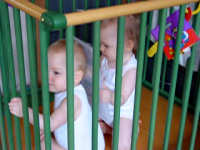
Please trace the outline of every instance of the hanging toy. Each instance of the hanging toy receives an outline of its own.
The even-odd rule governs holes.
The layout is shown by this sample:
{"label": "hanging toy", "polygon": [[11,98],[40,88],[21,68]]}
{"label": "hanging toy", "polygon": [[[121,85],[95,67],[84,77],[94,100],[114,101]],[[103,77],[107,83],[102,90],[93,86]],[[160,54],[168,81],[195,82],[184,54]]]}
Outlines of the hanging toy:
{"label": "hanging toy", "polygon": [[[168,17],[167,18],[166,22],[167,24],[167,28],[165,32],[165,41],[164,39],[165,44],[163,49],[166,56],[168,60],[170,60],[174,58],[175,50],[174,52],[175,47],[177,32],[179,16],[179,10],[176,11]],[[185,49],[191,46],[200,40],[200,39],[196,34],[189,22],[189,19],[190,21],[192,15],[198,13],[200,10],[199,11],[198,9],[200,9],[200,4],[199,7],[196,11],[192,12],[190,8],[187,8],[185,17],[183,30],[181,40],[181,48],[180,53],[184,53],[184,49]],[[154,38],[156,42],[148,51],[147,53],[149,57],[153,57],[157,52],[158,46],[159,32],[160,28],[158,24],[154,29],[152,29],[151,33]]]}

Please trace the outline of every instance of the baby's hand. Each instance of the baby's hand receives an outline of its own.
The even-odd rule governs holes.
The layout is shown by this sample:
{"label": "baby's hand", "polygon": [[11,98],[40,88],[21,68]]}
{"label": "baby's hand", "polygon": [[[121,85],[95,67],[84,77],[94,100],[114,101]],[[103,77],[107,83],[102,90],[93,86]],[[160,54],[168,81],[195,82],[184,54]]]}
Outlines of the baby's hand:
{"label": "baby's hand", "polygon": [[107,89],[100,89],[100,98],[101,102],[106,103],[111,103],[111,92]]}
{"label": "baby's hand", "polygon": [[44,130],[40,130],[40,141],[43,141],[44,139]]}
{"label": "baby's hand", "polygon": [[102,88],[100,90],[100,98],[101,102],[106,103],[112,103],[110,104],[114,105],[113,93],[104,83],[103,81]]}
{"label": "baby's hand", "polygon": [[21,98],[20,98],[14,97],[16,98],[12,98],[9,104],[8,103],[10,111],[12,114],[17,116],[18,117],[23,117],[22,106]]}

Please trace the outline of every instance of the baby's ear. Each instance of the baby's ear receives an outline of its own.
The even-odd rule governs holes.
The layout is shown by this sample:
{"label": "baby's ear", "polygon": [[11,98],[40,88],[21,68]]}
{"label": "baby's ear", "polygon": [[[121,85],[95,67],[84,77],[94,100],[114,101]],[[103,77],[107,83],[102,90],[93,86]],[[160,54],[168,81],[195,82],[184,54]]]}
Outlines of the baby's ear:
{"label": "baby's ear", "polygon": [[81,70],[77,70],[79,71],[75,71],[74,78],[75,82],[74,80],[75,84],[75,85],[79,84],[81,81],[84,75],[83,71]]}

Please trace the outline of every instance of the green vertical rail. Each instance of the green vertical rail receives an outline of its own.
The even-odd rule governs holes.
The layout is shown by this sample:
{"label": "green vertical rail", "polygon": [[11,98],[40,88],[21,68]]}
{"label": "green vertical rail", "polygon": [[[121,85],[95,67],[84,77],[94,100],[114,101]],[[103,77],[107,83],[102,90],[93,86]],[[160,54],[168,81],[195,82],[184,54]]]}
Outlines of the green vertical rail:
{"label": "green vertical rail", "polygon": [[[1,57],[0,62],[1,71],[2,81],[2,85],[4,96],[2,100],[2,104],[3,104],[1,111],[4,111],[6,117],[7,123],[7,127],[10,129],[12,129],[12,125],[11,116],[9,112],[9,108],[7,104],[7,103],[9,99],[9,95],[7,79],[9,79],[6,77],[8,77],[6,73],[5,62],[5,58],[3,52],[3,47],[2,38],[3,40],[1,33],[1,29],[0,32],[0,59]],[[8,130],[8,140],[13,140],[13,135],[12,131]],[[12,150],[14,150],[14,145],[13,141],[11,141],[7,144],[9,144],[9,148]],[[5,147],[6,142],[6,136],[4,136],[0,137],[4,139],[2,141],[4,145],[4,148],[6,148],[6,150],[7,150],[6,145]],[[2,135],[5,134],[5,126],[3,129],[4,124],[2,124],[2,127],[3,131],[1,133]],[[3,118],[2,118],[3,120],[2,121],[5,119]]]}
{"label": "green vertical rail", "polygon": [[[35,34],[33,34],[34,37],[32,38],[36,40],[36,34],[37,33],[36,30],[36,19],[33,17],[31,17],[32,24],[33,28],[33,33],[35,33]],[[35,4],[35,0],[31,0],[33,4],[34,2]]]}
{"label": "green vertical rail", "polygon": [[2,150],[1,144],[0,146],[0,150]]}
{"label": "green vertical rail", "polygon": [[182,32],[184,26],[185,10],[186,6],[184,4],[182,7],[181,5],[180,11],[179,22],[177,36],[175,48],[175,54],[173,63],[172,76],[171,82],[171,86],[169,94],[168,105],[168,110],[166,122],[165,131],[164,142],[163,149],[166,150],[168,149],[168,146],[170,134],[171,123],[173,111],[174,101],[176,85],[177,77],[178,73],[179,59],[181,46]]}
{"label": "green vertical rail", "polygon": [[[63,13],[63,0],[59,0],[59,13]],[[63,29],[59,30],[59,38],[62,39],[64,34],[63,30],[61,30]]]}
{"label": "green vertical rail", "polygon": [[[94,38],[93,43],[93,79],[92,83],[93,88],[92,95],[92,148],[93,150],[97,150],[98,148],[98,121],[99,103],[99,76],[100,58],[100,21],[98,21],[93,23],[93,35],[92,37]],[[100,1],[98,0],[96,0],[95,5],[96,8],[98,8],[100,4]]]}
{"label": "green vertical rail", "polygon": [[99,76],[100,58],[100,21],[93,23],[93,26],[93,61],[93,78],[92,82],[93,84],[92,101],[92,150],[97,150],[98,144],[98,121],[99,103]]}
{"label": "green vertical rail", "polygon": [[100,5],[100,0],[96,0],[95,3],[95,8],[98,8]]}
{"label": "green vertical rail", "polygon": [[199,83],[198,94],[196,104],[195,112],[194,117],[193,125],[192,130],[192,134],[190,143],[190,147],[189,150],[194,150],[195,142],[196,135],[197,133],[199,120],[200,114],[200,85]]}
{"label": "green vertical rail", "polygon": [[[3,100],[1,94],[0,97],[0,129],[1,137],[0,135],[1,139],[2,147],[3,150],[7,150],[6,139],[6,135],[5,130],[6,132],[5,125],[4,117],[3,110]],[[3,50],[2,44],[1,31],[0,34],[0,58],[4,57],[1,55],[1,53]]]}
{"label": "green vertical rail", "polygon": [[[181,150],[183,137],[184,133],[185,124],[187,112],[189,98],[190,92],[190,90],[192,79],[193,70],[194,66],[197,44],[196,44],[192,47],[190,59],[188,60],[188,64],[186,70],[186,77],[183,88],[183,95],[182,112],[180,124],[179,135],[178,139],[177,150]],[[194,29],[198,35],[200,27],[200,13],[198,13],[194,27]]]}
{"label": "green vertical rail", "polygon": [[74,12],[76,9],[76,0],[72,0],[72,11]]}
{"label": "green vertical rail", "polygon": [[117,49],[116,70],[115,87],[115,92],[114,113],[114,119],[113,136],[113,141],[112,150],[118,150],[119,132],[120,117],[120,113],[121,95],[122,77],[122,70],[123,60],[124,42],[125,24],[125,17],[121,17],[118,19],[118,23],[117,40]]}
{"label": "green vertical rail", "polygon": [[26,139],[25,142],[26,149],[31,149],[30,129],[29,118],[27,106],[27,101],[26,84],[26,80],[24,66],[24,56],[23,51],[22,34],[21,30],[20,15],[20,11],[15,8],[14,7],[13,16],[14,16],[15,30],[16,42],[17,54],[19,70],[20,87],[21,99],[22,97],[22,102],[23,108],[22,106],[24,120],[25,138]]}
{"label": "green vertical rail", "polygon": [[[33,39],[36,40],[36,34],[37,33],[36,30],[36,19],[33,17],[31,17],[32,25],[33,27],[32,28],[33,32],[34,34],[35,33],[34,35],[33,33],[33,35]],[[35,3],[35,0],[31,0],[32,3]]]}
{"label": "green vertical rail", "polygon": [[[165,86],[165,82],[166,76],[167,72],[166,74],[167,65],[167,61],[168,61],[166,57],[163,58],[162,72],[161,86],[161,90],[166,91],[164,90]],[[171,10],[169,7],[167,10],[167,12]],[[164,53],[163,55],[165,55]]]}
{"label": "green vertical rail", "polygon": [[171,7],[169,11],[170,11],[170,13],[171,15],[174,11],[174,7]]}
{"label": "green vertical rail", "polygon": [[7,150],[6,139],[6,135],[5,130],[6,132],[5,125],[5,124],[3,112],[3,103],[1,95],[0,97],[0,124],[1,124],[0,128],[0,132],[1,136],[0,135],[1,139],[2,149],[5,150]]}
{"label": "green vertical rail", "polygon": [[132,137],[131,150],[135,150],[136,148],[137,139],[138,131],[138,124],[140,108],[141,97],[142,83],[142,78],[143,68],[144,58],[145,44],[146,31],[147,13],[143,13],[140,18],[141,21],[140,26],[140,35],[139,44],[138,53],[137,76],[135,91],[135,96],[134,113],[133,122]]}
{"label": "green vertical rail", "polygon": [[68,132],[68,149],[70,150],[74,150],[74,114],[74,37],[74,27],[70,26],[71,27],[67,27],[66,32],[66,41],[67,45],[66,50],[67,66],[66,64],[67,74],[67,114]]}
{"label": "green vertical rail", "polygon": [[153,12],[149,12],[148,15],[149,20],[148,18],[149,22],[149,23],[147,27],[147,38],[145,50],[144,65],[143,77],[143,81],[146,80],[146,76],[147,68],[148,60],[147,51],[149,47],[151,38],[151,32],[152,24]]}
{"label": "green vertical rail", "polygon": [[88,0],[84,0],[84,10],[87,10],[88,8]]}
{"label": "green vertical rail", "polygon": [[154,133],[155,127],[156,115],[158,99],[159,90],[160,76],[161,72],[162,58],[163,54],[164,38],[165,31],[166,17],[166,9],[162,9],[160,12],[161,14],[160,25],[159,40],[158,47],[158,51],[156,55],[154,66],[153,75],[153,90],[152,105],[151,118],[150,122],[149,135],[148,146],[148,150],[152,150],[153,149]]}
{"label": "green vertical rail", "polygon": [[[83,28],[83,34],[84,32],[83,37],[84,42],[85,41],[88,41],[89,36],[88,33],[89,33],[88,26],[86,23]],[[88,8],[88,0],[84,0],[84,10],[87,10]]]}
{"label": "green vertical rail", "polygon": [[42,93],[43,111],[44,124],[45,142],[45,149],[47,150],[51,150],[51,140],[50,123],[50,112],[49,107],[50,109],[49,95],[48,78],[48,56],[47,52],[49,41],[49,31],[46,30],[46,26],[42,23],[40,21],[40,45],[41,59],[41,63],[42,81]]}
{"label": "green vertical rail", "polygon": [[[9,110],[8,103],[10,98],[10,94],[11,94],[11,98],[12,97],[16,96],[16,84],[14,68],[13,56],[12,49],[11,36],[8,11],[8,6],[2,0],[0,3],[0,14],[4,14],[4,16],[1,15],[1,28],[4,36],[3,41],[3,43],[5,51],[2,51],[3,55],[2,59],[1,57],[2,64],[7,65],[8,68],[8,74],[6,74],[5,69],[4,71],[2,67],[2,74],[3,84],[7,86],[6,89],[2,90],[5,95],[5,111],[7,119],[8,131],[9,148],[12,150],[14,150],[14,142],[12,129],[11,116],[9,112]],[[20,137],[20,125],[19,120],[16,116],[15,118],[15,126],[16,136],[19,137]],[[9,81],[12,83],[12,86],[10,87],[11,93],[9,93]],[[9,64],[5,64],[4,60],[9,60]],[[9,80],[6,79],[8,79],[8,75],[9,73]],[[17,138],[17,140],[21,140],[19,139]]]}
{"label": "green vertical rail", "polygon": [[30,78],[31,94],[32,106],[33,110],[34,126],[34,135],[35,145],[35,149],[40,150],[40,136],[39,121],[38,116],[39,112],[38,107],[39,107],[38,100],[39,102],[38,93],[37,81],[38,83],[37,74],[37,62],[36,45],[36,40],[34,35],[36,35],[33,33],[37,33],[35,31],[33,18],[31,16],[27,15],[26,14],[26,18],[27,36],[28,46],[29,54],[29,58],[30,74]]}
{"label": "green vertical rail", "polygon": [[[163,89],[164,91],[165,83],[166,74],[169,74],[166,72],[167,66],[167,58],[166,57],[162,58],[165,59],[162,61],[164,61],[162,73],[161,87],[162,91]],[[164,54],[163,53],[163,55],[164,55]]]}
{"label": "green vertical rail", "polygon": [[107,1],[106,5],[109,6],[111,6],[111,0],[107,0]]}
{"label": "green vertical rail", "polygon": [[45,0],[45,7],[48,11],[49,7],[49,0]]}
{"label": "green vertical rail", "polygon": [[118,5],[122,3],[122,0],[117,0],[117,3]]}

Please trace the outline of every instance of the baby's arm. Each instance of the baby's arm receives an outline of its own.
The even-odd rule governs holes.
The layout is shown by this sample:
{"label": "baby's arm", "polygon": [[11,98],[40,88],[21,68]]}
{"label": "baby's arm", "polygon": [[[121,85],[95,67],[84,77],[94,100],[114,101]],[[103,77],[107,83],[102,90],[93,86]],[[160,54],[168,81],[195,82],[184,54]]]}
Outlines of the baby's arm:
{"label": "baby's arm", "polygon": [[[64,99],[57,109],[55,109],[55,110],[51,115],[50,121],[51,123],[51,131],[53,131],[60,126],[67,122],[67,99]],[[80,114],[81,110],[81,103],[80,99],[76,96],[74,98],[74,117],[75,121],[76,119]]]}
{"label": "baby's arm", "polygon": [[122,86],[122,97],[121,104],[124,104],[135,88],[136,78],[136,68],[134,68],[125,73],[124,77],[123,75]]}
{"label": "baby's arm", "polygon": [[[135,88],[136,74],[136,69],[132,69],[130,70],[123,76],[122,83],[121,100],[121,104],[124,104],[125,102],[128,98],[134,89]],[[108,87],[107,88],[105,84],[103,84],[103,88],[100,91],[100,99],[104,102],[111,102],[114,106],[114,91],[111,91]]]}
{"label": "baby's arm", "polygon": [[[65,98],[57,109],[55,109],[55,110],[50,117],[50,123],[51,131],[53,131],[60,126],[66,122],[67,122],[67,103],[66,105],[67,100]],[[19,117],[23,117],[22,106],[21,98],[13,98],[9,104],[9,108],[11,113]],[[81,103],[78,97],[75,96],[75,104],[74,102],[75,107],[74,112],[75,110],[74,116],[75,114],[75,119],[79,116],[81,109]],[[30,108],[28,108],[29,116],[29,122],[32,124],[34,124],[33,114],[33,110]],[[39,114],[39,122],[40,130],[43,130],[44,128],[43,119],[43,115],[41,114]]]}

